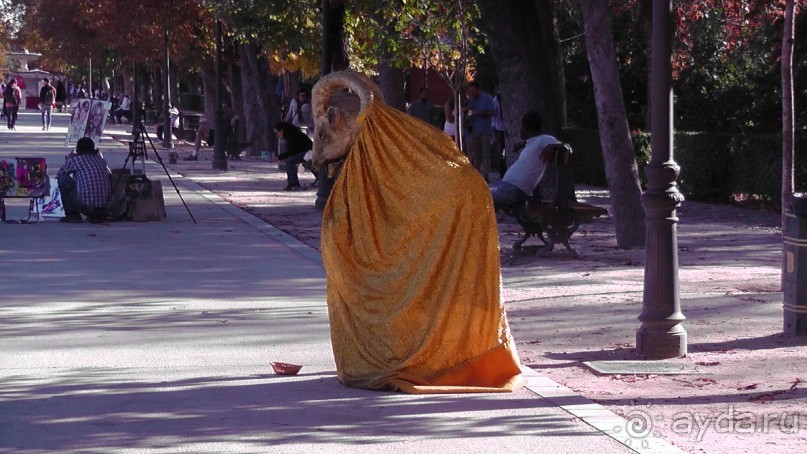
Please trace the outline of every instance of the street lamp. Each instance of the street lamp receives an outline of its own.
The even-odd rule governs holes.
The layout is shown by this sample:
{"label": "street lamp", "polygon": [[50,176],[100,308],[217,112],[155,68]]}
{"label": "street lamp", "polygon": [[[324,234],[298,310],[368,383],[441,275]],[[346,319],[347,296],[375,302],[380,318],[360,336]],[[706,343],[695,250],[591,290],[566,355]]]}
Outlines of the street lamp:
{"label": "street lamp", "polygon": [[225,125],[224,113],[222,110],[223,97],[222,82],[222,38],[221,21],[216,17],[216,29],[215,33],[216,39],[215,64],[215,98],[215,126],[216,136],[214,144],[214,151],[212,163],[212,168],[218,170],[227,170],[227,161],[225,153],[225,144],[223,138],[226,137],[225,130],[229,125]]}
{"label": "street lamp", "polygon": [[[333,43],[331,34],[333,25],[333,20],[330,0],[322,0],[321,5],[322,11],[321,62],[321,75],[323,77],[331,72],[332,56],[332,47]],[[315,208],[320,211],[323,211],[333,187],[334,179],[328,176],[327,165],[318,170],[317,181],[318,182],[315,204]]]}
{"label": "street lamp", "polygon": [[164,33],[164,47],[163,90],[163,146],[168,149],[173,148],[172,135],[172,119],[170,113],[170,96],[171,92],[170,87],[170,77],[169,70],[170,66],[169,35],[167,24]]}
{"label": "street lamp", "polygon": [[651,159],[645,170],[648,182],[642,201],[646,216],[646,251],[643,306],[639,319],[642,324],[636,334],[636,348],[639,355],[649,359],[664,359],[687,355],[687,334],[682,324],[685,318],[680,309],[676,225],[678,220],[675,211],[684,199],[675,182],[680,169],[673,159],[672,96],[672,70],[671,66],[672,44],[672,0],[653,0],[652,36],[651,99]]}

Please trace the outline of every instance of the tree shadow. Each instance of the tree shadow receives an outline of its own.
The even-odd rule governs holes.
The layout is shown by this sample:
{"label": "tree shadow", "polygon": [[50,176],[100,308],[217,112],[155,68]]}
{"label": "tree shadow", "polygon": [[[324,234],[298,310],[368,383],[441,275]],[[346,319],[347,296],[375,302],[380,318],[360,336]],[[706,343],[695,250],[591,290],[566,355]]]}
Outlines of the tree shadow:
{"label": "tree shadow", "polygon": [[239,443],[252,449],[290,449],[294,446],[321,446],[341,440],[352,445],[412,442],[427,439],[479,439],[487,437],[555,436],[560,437],[581,436],[580,430],[567,417],[552,412],[554,405],[543,399],[489,395],[440,395],[418,396],[354,389],[340,385],[332,373],[315,373],[292,377],[261,375],[238,377],[198,377],[187,379],[139,382],[124,378],[126,370],[82,370],[67,371],[52,384],[39,384],[31,377],[13,377],[12,386],[6,386],[0,408],[1,444],[12,449],[77,451],[162,448],[181,445],[192,450],[195,446],[213,450]]}

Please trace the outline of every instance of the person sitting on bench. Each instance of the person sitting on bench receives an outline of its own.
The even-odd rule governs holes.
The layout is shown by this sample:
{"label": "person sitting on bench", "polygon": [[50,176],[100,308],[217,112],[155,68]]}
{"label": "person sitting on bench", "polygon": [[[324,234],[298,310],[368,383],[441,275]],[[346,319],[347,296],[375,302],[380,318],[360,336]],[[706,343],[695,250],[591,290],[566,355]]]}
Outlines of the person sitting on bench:
{"label": "person sitting on bench", "polygon": [[59,220],[68,223],[83,223],[82,214],[88,217],[90,222],[98,223],[107,218],[111,192],[110,172],[107,162],[100,154],[92,139],[84,137],[78,140],[75,151],[68,155],[65,162],[56,174],[58,184],[66,217]]}
{"label": "person sitting on bench", "polygon": [[490,190],[496,212],[509,205],[525,202],[533,193],[544,173],[547,162],[551,160],[551,156],[544,155],[544,151],[547,146],[560,143],[555,137],[545,134],[541,134],[542,126],[541,116],[536,112],[527,112],[522,116],[520,135],[525,142],[517,160],[507,171],[495,189]]}

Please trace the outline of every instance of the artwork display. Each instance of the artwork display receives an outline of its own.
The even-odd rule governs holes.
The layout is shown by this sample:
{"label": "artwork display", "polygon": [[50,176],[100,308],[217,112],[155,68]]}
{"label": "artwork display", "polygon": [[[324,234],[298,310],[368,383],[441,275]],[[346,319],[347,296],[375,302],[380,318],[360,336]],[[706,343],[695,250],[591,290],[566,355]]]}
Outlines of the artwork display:
{"label": "artwork display", "polygon": [[40,211],[41,216],[45,218],[60,218],[65,216],[64,209],[61,198],[60,192],[56,178],[50,178],[50,189],[49,194],[42,198]]}
{"label": "artwork display", "polygon": [[0,196],[5,197],[43,197],[49,193],[50,180],[47,174],[47,166],[45,158],[16,158],[16,162],[12,162],[5,160],[0,160]]}
{"label": "artwork display", "polygon": [[106,119],[111,108],[111,103],[101,100],[79,99],[74,104],[67,136],[66,143],[75,142],[82,137],[86,137],[90,138],[98,145],[105,126]]}
{"label": "artwork display", "polygon": [[106,101],[94,100],[91,104],[83,137],[87,137],[92,139],[96,146],[99,144],[111,106],[111,103]]}

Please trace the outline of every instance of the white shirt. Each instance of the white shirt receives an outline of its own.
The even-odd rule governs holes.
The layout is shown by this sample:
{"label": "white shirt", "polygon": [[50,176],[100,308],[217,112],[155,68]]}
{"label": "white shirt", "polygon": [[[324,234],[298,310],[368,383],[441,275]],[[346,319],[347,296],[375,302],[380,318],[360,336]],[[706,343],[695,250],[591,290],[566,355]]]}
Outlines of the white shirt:
{"label": "white shirt", "polygon": [[286,114],[284,121],[291,123],[296,126],[302,128],[308,128],[313,130],[313,120],[311,110],[311,103],[304,103],[299,110],[299,116],[298,113],[298,102],[297,98],[293,98],[289,106],[289,110]]}
{"label": "white shirt", "polygon": [[531,195],[535,189],[543,175],[546,165],[541,158],[541,154],[547,145],[560,143],[557,139],[549,135],[542,135],[532,137],[528,139],[516,162],[510,167],[509,167],[502,180],[515,186],[527,195]]}

